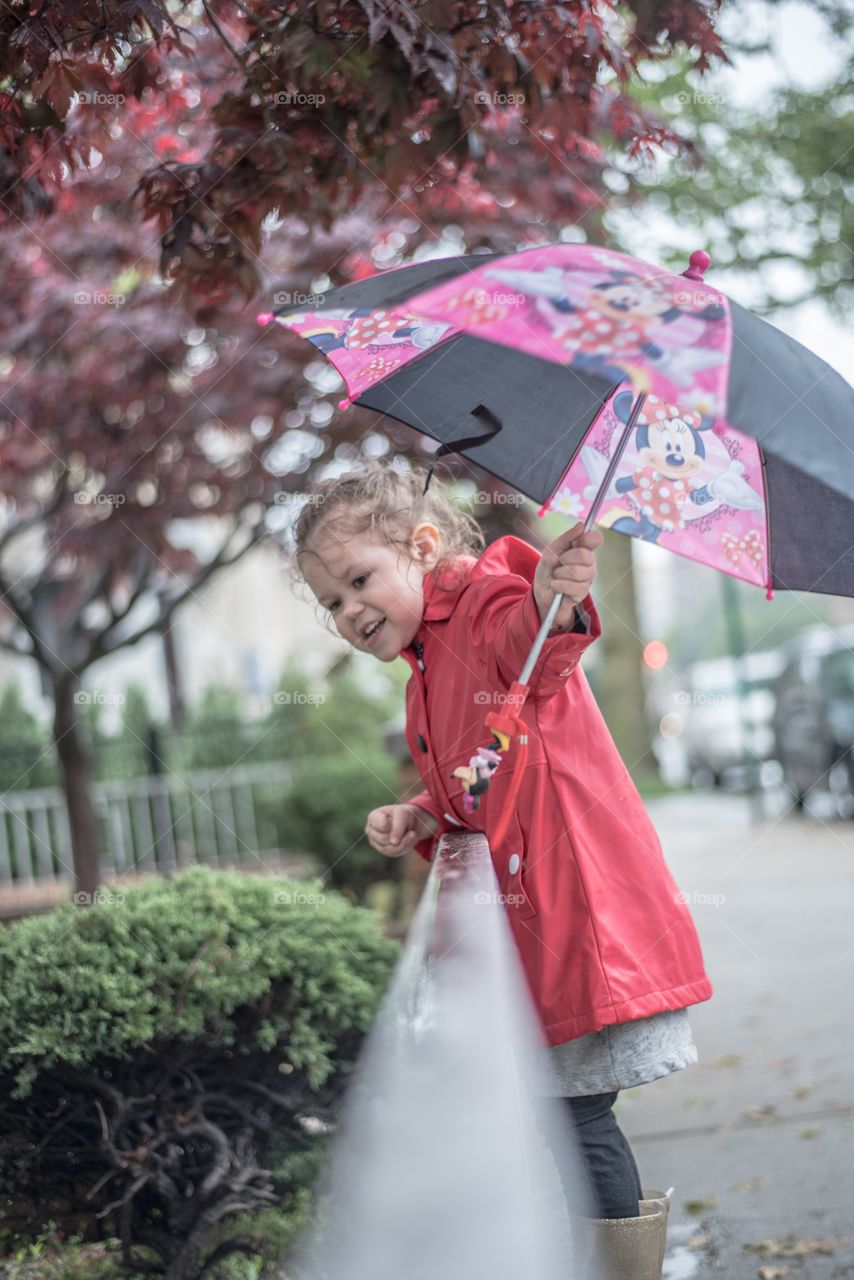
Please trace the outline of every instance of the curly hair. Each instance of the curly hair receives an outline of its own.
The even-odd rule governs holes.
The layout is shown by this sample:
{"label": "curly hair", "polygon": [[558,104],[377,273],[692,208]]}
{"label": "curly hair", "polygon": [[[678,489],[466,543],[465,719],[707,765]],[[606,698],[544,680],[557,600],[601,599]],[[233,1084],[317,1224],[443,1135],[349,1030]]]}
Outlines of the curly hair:
{"label": "curly hair", "polygon": [[452,570],[459,555],[480,555],[485,546],[484,533],[474,518],[460,510],[436,487],[435,474],[427,494],[423,492],[428,472],[426,467],[415,465],[404,471],[391,462],[374,462],[339,476],[317,482],[309,490],[291,531],[295,551],[290,568],[292,585],[306,583],[299,561],[310,543],[320,532],[333,531],[343,539],[369,532],[378,540],[409,555],[412,531],[422,522],[434,523],[440,534],[440,558],[434,570],[437,588],[453,590],[454,582],[442,583],[446,570]]}

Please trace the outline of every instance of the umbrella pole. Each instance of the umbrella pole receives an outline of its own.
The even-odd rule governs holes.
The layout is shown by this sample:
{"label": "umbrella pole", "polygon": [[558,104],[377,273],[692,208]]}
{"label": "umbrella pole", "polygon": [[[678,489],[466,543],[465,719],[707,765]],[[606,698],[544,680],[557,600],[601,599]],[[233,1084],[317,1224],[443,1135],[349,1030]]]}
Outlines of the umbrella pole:
{"label": "umbrella pole", "polygon": [[[631,411],[598,490],[586,517],[583,531],[587,532],[592,528],[610,486],[646,398],[646,393],[640,393],[635,399]],[[527,685],[531,673],[553,624],[563,598],[561,594],[556,593],[526,660],[517,682],[518,685]]]}

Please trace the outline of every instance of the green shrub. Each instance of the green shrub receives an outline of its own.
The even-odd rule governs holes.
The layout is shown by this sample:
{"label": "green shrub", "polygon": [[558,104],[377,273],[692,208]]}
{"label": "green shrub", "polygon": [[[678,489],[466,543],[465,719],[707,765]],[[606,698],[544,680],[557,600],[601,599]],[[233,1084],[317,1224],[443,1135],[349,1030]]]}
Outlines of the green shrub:
{"label": "green shrub", "polygon": [[334,887],[361,900],[368,886],[377,881],[389,878],[389,862],[369,846],[364,834],[365,819],[370,810],[397,800],[398,767],[390,756],[378,753],[357,752],[353,755],[332,755],[308,758],[294,764],[290,784],[279,799],[265,801],[260,820],[272,826],[279,847],[312,855],[326,868],[330,882]]}
{"label": "green shrub", "polygon": [[[0,1229],[0,1246],[4,1259],[0,1273],[4,1280],[148,1280],[148,1273],[128,1271],[121,1262],[121,1243],[115,1236],[99,1242],[86,1242],[81,1235],[63,1236],[52,1222],[34,1240],[18,1242],[10,1232]],[[288,1212],[275,1208],[238,1216],[229,1225],[232,1233],[250,1233],[258,1242],[257,1253],[233,1254],[214,1264],[206,1275],[206,1280],[286,1280],[281,1263],[290,1251],[307,1222],[310,1209],[310,1195],[305,1190]],[[211,1243],[215,1244],[223,1233],[213,1234]],[[151,1262],[157,1260],[154,1251],[148,1250]]]}
{"label": "green shrub", "polygon": [[[213,1249],[222,1255],[238,1241],[232,1224],[239,1215],[270,1208],[292,1213],[316,1175],[346,1081],[389,975],[398,948],[382,936],[373,917],[319,884],[194,868],[168,881],[152,880],[86,909],[72,907],[18,922],[0,934],[0,1084],[6,1103],[0,1149],[0,1193],[42,1206],[45,1217],[61,1202],[71,1214],[96,1216],[121,1239],[138,1264],[151,1248],[176,1280],[192,1278]],[[243,1252],[262,1252],[255,1232]]]}
{"label": "green shrub", "polygon": [[58,776],[51,745],[50,730],[43,727],[25,705],[20,686],[16,683],[7,683],[0,692],[0,792],[22,789],[30,789],[56,785]]}

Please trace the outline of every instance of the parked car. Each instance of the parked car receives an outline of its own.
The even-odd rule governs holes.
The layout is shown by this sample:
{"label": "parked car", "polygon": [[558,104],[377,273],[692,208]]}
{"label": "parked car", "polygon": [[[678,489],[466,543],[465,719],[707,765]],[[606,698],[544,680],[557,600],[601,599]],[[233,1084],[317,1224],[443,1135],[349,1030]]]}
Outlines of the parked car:
{"label": "parked car", "polygon": [[798,805],[802,806],[808,793],[814,789],[854,795],[854,626],[833,630],[812,627],[791,644],[786,665],[776,685],[776,710],[774,720],[776,756],[782,766],[784,782]]}
{"label": "parked car", "polygon": [[760,765],[773,757],[775,742],[773,720],[775,700],[773,689],[786,660],[780,649],[746,654],[740,661],[729,657],[695,663],[688,671],[688,688],[672,695],[683,720],[682,740],[690,776],[697,781],[707,779],[719,786],[735,770],[744,771],[746,765]]}

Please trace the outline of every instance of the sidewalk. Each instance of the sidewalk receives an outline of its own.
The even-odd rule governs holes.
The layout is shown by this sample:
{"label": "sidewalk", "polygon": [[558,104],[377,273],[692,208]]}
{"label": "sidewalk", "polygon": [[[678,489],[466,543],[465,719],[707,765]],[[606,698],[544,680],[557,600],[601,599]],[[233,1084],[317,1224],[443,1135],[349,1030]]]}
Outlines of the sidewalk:
{"label": "sidewalk", "polygon": [[754,1277],[820,1280],[854,1273],[854,824],[786,816],[751,825],[745,802],[728,796],[669,797],[649,805],[670,866],[693,911],[716,995],[691,1011],[701,1064],[620,1096],[620,1120],[635,1149],[645,1185],[664,1188],[675,1185],[666,1276],[671,1280]]}

